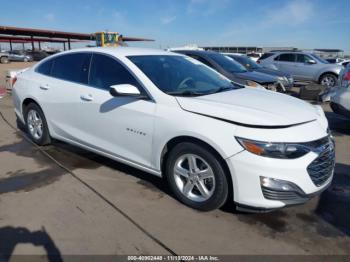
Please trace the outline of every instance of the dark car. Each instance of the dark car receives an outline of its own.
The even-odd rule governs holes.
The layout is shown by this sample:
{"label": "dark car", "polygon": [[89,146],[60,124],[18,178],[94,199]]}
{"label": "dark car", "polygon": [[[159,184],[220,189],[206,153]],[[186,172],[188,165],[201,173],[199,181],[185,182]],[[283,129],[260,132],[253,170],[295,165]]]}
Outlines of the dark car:
{"label": "dark car", "polygon": [[50,55],[44,51],[27,51],[26,54],[32,57],[34,61],[39,61],[47,57],[48,56]]}
{"label": "dark car", "polygon": [[237,83],[253,87],[257,87],[257,83],[266,88],[272,90],[278,90],[278,85],[277,78],[272,76],[257,72],[249,71],[243,66],[239,63],[228,57],[219,53],[211,51],[191,50],[176,50],[175,52],[183,54],[193,58],[201,62],[217,71],[231,80]]}
{"label": "dark car", "polygon": [[284,92],[285,91],[289,90],[293,87],[294,81],[293,77],[291,75],[278,70],[263,67],[248,57],[244,55],[240,55],[226,54],[228,56],[232,58],[239,63],[244,66],[247,70],[252,71],[258,72],[270,75],[277,77],[278,81],[280,85]]}
{"label": "dark car", "polygon": [[14,51],[9,51],[9,60],[12,61],[19,61],[26,62],[33,61],[33,60],[32,56],[28,55],[25,51],[19,50],[12,50]]}

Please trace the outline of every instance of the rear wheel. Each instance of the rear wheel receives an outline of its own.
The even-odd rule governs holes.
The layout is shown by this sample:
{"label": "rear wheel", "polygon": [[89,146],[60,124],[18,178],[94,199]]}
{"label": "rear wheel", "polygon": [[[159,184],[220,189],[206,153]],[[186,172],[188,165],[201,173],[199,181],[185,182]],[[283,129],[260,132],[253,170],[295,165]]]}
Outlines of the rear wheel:
{"label": "rear wheel", "polygon": [[3,57],[0,58],[0,63],[5,64],[9,63],[9,61],[8,57],[3,56]]}
{"label": "rear wheel", "polygon": [[336,75],[329,73],[325,73],[327,74],[322,75],[319,82],[320,82],[320,84],[325,86],[332,87],[336,85],[338,78]]}
{"label": "rear wheel", "polygon": [[196,144],[186,142],[179,144],[172,149],[169,154],[166,165],[166,174],[169,185],[177,198],[183,203],[193,208],[204,211],[208,211],[216,209],[222,206],[226,201],[228,194],[228,185],[226,176],[220,162],[215,155],[205,148]]}
{"label": "rear wheel", "polygon": [[45,145],[50,144],[51,141],[47,124],[46,119],[41,109],[37,104],[33,103],[30,103],[25,109],[25,113],[26,129],[32,141],[39,145]]}

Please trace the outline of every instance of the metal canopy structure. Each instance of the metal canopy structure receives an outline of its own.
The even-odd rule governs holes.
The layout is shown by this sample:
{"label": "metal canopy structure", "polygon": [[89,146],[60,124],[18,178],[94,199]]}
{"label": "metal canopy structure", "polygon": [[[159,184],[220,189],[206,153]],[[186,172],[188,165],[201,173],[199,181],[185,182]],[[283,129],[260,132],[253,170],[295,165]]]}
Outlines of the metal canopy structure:
{"label": "metal canopy structure", "polygon": [[[7,26],[0,26],[0,42],[10,43],[10,49],[12,49],[12,43],[32,43],[32,48],[34,51],[34,42],[39,42],[39,50],[40,48],[40,42],[49,42],[64,43],[64,49],[66,49],[65,44],[68,43],[68,49],[71,49],[71,42],[90,41],[95,41],[95,34],[91,34],[68,32],[59,31],[51,30],[38,29],[28,28],[23,28]],[[155,41],[151,39],[131,37],[127,37],[121,36],[122,41]]]}

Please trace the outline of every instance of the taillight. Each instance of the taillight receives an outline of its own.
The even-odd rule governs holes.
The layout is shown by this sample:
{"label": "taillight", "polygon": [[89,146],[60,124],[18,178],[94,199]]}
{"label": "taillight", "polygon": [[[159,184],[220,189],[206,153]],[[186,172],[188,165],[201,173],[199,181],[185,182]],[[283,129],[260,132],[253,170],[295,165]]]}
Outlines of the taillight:
{"label": "taillight", "polygon": [[348,71],[345,75],[344,80],[349,81],[350,81],[350,71]]}
{"label": "taillight", "polygon": [[17,77],[13,77],[12,80],[12,87],[13,87],[17,80]]}

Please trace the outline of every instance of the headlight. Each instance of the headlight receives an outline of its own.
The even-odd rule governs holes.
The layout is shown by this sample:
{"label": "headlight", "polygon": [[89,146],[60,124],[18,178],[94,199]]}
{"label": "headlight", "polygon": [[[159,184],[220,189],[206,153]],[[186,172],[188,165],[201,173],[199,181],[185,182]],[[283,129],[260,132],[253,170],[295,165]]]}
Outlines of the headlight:
{"label": "headlight", "polygon": [[276,143],[257,141],[236,137],[236,138],[240,145],[248,151],[254,154],[266,157],[286,159],[293,159],[298,158],[306,154],[312,150],[304,145],[293,143]]}
{"label": "headlight", "polygon": [[259,84],[255,82],[250,80],[246,80],[246,85],[250,87],[261,89],[265,89],[264,87]]}

